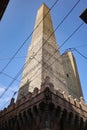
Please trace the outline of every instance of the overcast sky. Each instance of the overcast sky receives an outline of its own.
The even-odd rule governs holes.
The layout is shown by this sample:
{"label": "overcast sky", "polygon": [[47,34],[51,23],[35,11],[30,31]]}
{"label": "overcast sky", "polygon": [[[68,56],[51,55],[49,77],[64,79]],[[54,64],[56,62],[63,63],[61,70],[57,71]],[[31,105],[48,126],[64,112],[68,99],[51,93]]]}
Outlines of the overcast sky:
{"label": "overcast sky", "polygon": [[[10,1],[2,19],[0,22],[0,73],[1,71],[0,75],[0,96],[5,90],[5,94],[4,95],[0,97],[0,109],[1,109],[7,106],[10,100],[14,94],[14,92],[18,90],[21,78],[22,70],[20,73],[19,77],[14,81],[14,83],[12,78],[16,77],[15,76],[22,67],[24,65],[28,47],[30,45],[32,36],[27,40],[26,40],[31,33],[34,27],[36,15],[38,9],[44,1],[50,9],[53,4],[54,4],[56,0],[28,0],[10,0]],[[60,52],[62,53],[66,51],[67,49],[72,48],[76,48],[79,52],[85,56],[86,57],[83,57],[78,53],[74,50],[73,53],[75,57],[78,69],[80,79],[83,92],[85,100],[87,101],[87,50],[87,24],[84,23],[72,37],[61,47]],[[59,27],[55,33],[56,37],[56,40],[59,46],[83,23],[83,22],[79,17],[79,15],[83,12],[86,7],[87,9],[87,0],[79,0],[79,3],[77,5],[70,14]],[[58,26],[63,19],[68,13],[71,9],[78,1],[78,0],[59,0],[52,10],[51,9],[51,13],[54,29]],[[16,52],[21,45],[23,44],[26,39],[25,45],[21,48],[21,49],[16,56],[4,70],[2,73],[3,68],[7,65],[7,64],[11,58]],[[9,86],[9,88],[6,92],[6,90]],[[13,96],[16,97],[16,96],[17,95]],[[11,86],[11,82],[12,82]]]}

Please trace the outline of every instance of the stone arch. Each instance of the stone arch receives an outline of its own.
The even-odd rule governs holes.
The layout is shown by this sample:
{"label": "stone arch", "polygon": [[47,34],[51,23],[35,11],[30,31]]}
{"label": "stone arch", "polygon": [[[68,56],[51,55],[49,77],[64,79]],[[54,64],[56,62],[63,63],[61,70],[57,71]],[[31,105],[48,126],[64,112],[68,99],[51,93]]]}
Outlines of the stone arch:
{"label": "stone arch", "polygon": [[60,123],[60,130],[64,130],[64,126],[66,123],[68,113],[66,109],[64,109],[61,116]]}
{"label": "stone arch", "polygon": [[76,128],[79,128],[79,116],[76,114],[75,113],[74,125]]}
{"label": "stone arch", "polygon": [[71,124],[73,119],[73,114],[74,113],[70,112],[68,114],[68,123]]}
{"label": "stone arch", "polygon": [[53,111],[55,107],[56,106],[52,103],[49,103],[48,109],[50,110],[48,111]]}
{"label": "stone arch", "polygon": [[79,130],[82,130],[84,127],[84,122],[82,117],[80,117],[79,121],[80,119],[79,123],[80,121],[79,126]]}
{"label": "stone arch", "polygon": [[84,130],[87,130],[87,118],[84,125]]}
{"label": "stone arch", "polygon": [[33,109],[33,112],[35,116],[38,114],[38,110],[36,105],[34,105],[32,109]]}
{"label": "stone arch", "polygon": [[43,111],[45,106],[45,104],[43,100],[40,104],[39,102],[39,106],[38,106],[41,111]]}
{"label": "stone arch", "polygon": [[58,106],[56,107],[55,116],[59,118],[58,120],[60,120],[60,118],[62,110],[60,106]]}

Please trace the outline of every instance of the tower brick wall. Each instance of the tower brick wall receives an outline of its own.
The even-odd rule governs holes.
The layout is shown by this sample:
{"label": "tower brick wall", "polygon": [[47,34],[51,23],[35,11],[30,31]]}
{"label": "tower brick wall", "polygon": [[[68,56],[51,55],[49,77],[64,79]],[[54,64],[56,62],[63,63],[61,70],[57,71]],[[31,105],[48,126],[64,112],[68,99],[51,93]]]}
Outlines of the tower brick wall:
{"label": "tower brick wall", "polygon": [[43,84],[45,78],[48,76],[54,85],[54,87],[56,90],[60,90],[59,89],[67,93],[67,94],[71,94],[74,98],[78,98],[78,99],[83,96],[81,88],[80,82],[76,65],[74,57],[71,52],[69,52],[63,55],[60,54],[56,40],[53,27],[51,18],[50,14],[50,10],[45,4],[41,4],[43,5],[38,9],[36,20],[35,23],[34,32],[33,32],[31,44],[28,50],[27,56],[23,72],[18,95],[18,99],[19,99],[24,96],[26,96],[29,91],[33,92],[34,88],[37,87],[38,87],[39,90],[42,83]]}
{"label": "tower brick wall", "polygon": [[[29,90],[30,91],[33,92],[34,87],[36,87],[40,88],[41,84],[43,83],[46,76],[49,76],[53,83],[55,88],[57,89],[61,88],[60,89],[64,90],[65,86],[66,86],[67,86],[66,84],[65,74],[63,68],[62,59],[59,52],[55,37],[54,32],[54,31],[50,14],[50,11],[48,7],[44,4],[38,9],[37,15],[34,30],[30,47],[29,47],[27,56],[26,60],[26,64],[25,64],[22,76],[22,78],[20,86],[18,98],[22,97],[22,96],[27,94]],[[67,88],[67,87],[65,91],[68,93]],[[25,87],[27,88],[24,88]]]}
{"label": "tower brick wall", "polygon": [[66,75],[67,85],[69,93],[70,94],[75,98],[80,99],[78,98],[83,97],[81,86],[79,77],[78,73],[75,59],[71,51],[68,52],[62,55],[64,70]]}

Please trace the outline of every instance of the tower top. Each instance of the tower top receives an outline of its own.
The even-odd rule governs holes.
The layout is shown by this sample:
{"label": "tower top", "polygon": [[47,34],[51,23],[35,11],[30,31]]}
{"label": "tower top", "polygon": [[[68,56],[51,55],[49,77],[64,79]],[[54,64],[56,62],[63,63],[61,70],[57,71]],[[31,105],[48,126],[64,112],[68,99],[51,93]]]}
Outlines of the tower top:
{"label": "tower top", "polygon": [[38,11],[43,8],[43,9],[47,9],[46,8],[49,10],[50,10],[48,6],[44,3],[42,3],[42,4],[38,9]]}
{"label": "tower top", "polygon": [[49,38],[52,33],[52,35],[50,39],[52,39],[56,42],[55,36],[54,35],[54,31],[51,18],[50,14],[50,10],[48,6],[44,3],[43,3],[39,9],[38,9],[35,23],[34,30],[32,38],[32,42],[30,43],[33,43],[37,41],[37,38],[38,40],[41,36],[43,40],[45,38],[46,41],[48,37]]}

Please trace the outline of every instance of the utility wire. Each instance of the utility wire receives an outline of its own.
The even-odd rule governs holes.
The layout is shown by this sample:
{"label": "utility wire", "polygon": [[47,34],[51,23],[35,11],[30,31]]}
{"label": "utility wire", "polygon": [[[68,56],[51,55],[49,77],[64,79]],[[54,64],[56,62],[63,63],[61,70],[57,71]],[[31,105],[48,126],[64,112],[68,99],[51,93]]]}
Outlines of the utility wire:
{"label": "utility wire", "polygon": [[75,48],[82,48],[87,46],[87,44],[85,44],[81,43],[84,45],[75,46],[70,49]]}
{"label": "utility wire", "polygon": [[75,48],[73,49],[81,56],[85,59],[87,60],[87,57],[85,56],[79,51]]}
{"label": "utility wire", "polygon": [[74,47],[70,48],[66,49],[66,50],[63,54],[67,52],[68,51],[75,51],[81,56],[85,59],[87,60],[87,57],[84,55]]}
{"label": "utility wire", "polygon": [[60,45],[59,49],[72,37],[81,27],[84,23],[81,23],[73,32],[64,42]]}
{"label": "utility wire", "polygon": [[17,79],[16,79],[8,74],[4,72],[2,72],[2,74],[11,79],[13,79],[17,81],[17,82],[21,82]]}
{"label": "utility wire", "polygon": [[11,100],[13,98],[14,98],[14,97],[17,93],[17,91],[15,91],[12,96],[11,98],[8,98],[10,99],[6,102],[5,103],[0,109],[2,110]]}
{"label": "utility wire", "polygon": [[[0,58],[0,61],[9,60],[13,58],[11,57],[2,57],[4,58]],[[14,57],[14,59],[22,59],[27,57],[25,56],[21,56],[17,57]]]}
{"label": "utility wire", "polygon": [[51,7],[49,11],[48,9],[48,12],[46,14],[39,23],[30,34],[25,40],[15,53],[12,57],[4,67],[0,72],[0,74],[4,71],[15,57],[25,44],[32,35],[33,33],[38,27],[47,16],[50,11],[52,10],[59,0],[56,0],[52,6]]}
{"label": "utility wire", "polygon": [[[83,45],[74,46],[71,48],[67,48],[66,50],[64,49],[61,51],[67,51],[71,49],[72,52],[72,49],[76,48],[75,49],[79,48],[83,48],[87,46],[87,44],[83,44]],[[9,60],[13,57],[2,57],[1,59],[0,57],[0,61]],[[15,57],[15,59],[19,59],[28,58],[30,56],[18,56],[20,57]],[[82,44],[81,42],[80,44]],[[52,45],[52,47],[53,47],[53,46]]]}
{"label": "utility wire", "polygon": [[87,44],[82,45],[76,46],[70,48],[64,49],[62,49],[63,53],[61,54],[63,54],[68,51],[71,50],[69,51],[74,51],[74,49],[86,47],[87,45]]}
{"label": "utility wire", "polygon": [[[77,6],[80,1],[80,0],[72,7],[72,8],[69,12],[63,19],[60,23],[51,34],[45,42],[46,44],[47,42],[54,33],[64,21],[71,13],[76,6]],[[66,41],[59,47],[61,48],[65,43],[66,42],[71,38],[74,34],[80,27],[75,31],[73,32],[74,33],[70,35],[68,39],[66,39]],[[9,88],[10,87],[15,80],[15,79],[10,83],[12,84],[7,87]],[[4,90],[4,94],[3,92],[2,95],[1,94],[0,98],[4,95],[5,91]],[[42,47],[36,52],[35,56],[37,54],[38,52]],[[23,70],[24,66],[24,64],[22,68],[21,70]],[[17,74],[15,77],[17,78]],[[57,49],[56,53],[58,51]],[[19,70],[18,74],[20,72]],[[8,90],[7,88],[6,92]],[[53,5],[52,7],[54,7]],[[50,8],[50,10],[51,10],[51,9]],[[81,24],[81,26],[82,26],[82,25]],[[44,44],[43,43],[43,45],[44,45]],[[15,56],[14,55],[14,57],[15,57]],[[19,77],[19,74],[18,75]]]}
{"label": "utility wire", "polygon": [[14,82],[19,76],[21,72],[23,69],[22,67],[19,72],[18,72],[14,78],[5,90],[0,96],[0,99],[5,93],[11,86]]}

